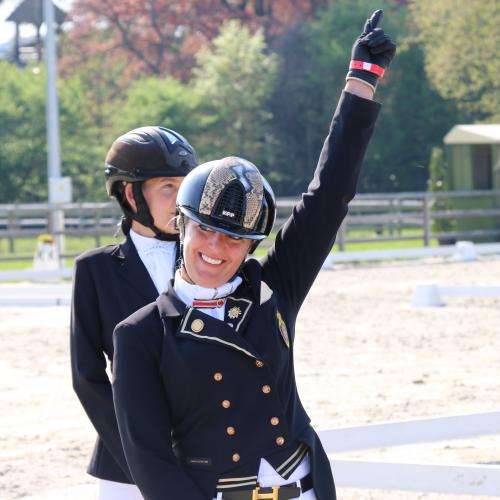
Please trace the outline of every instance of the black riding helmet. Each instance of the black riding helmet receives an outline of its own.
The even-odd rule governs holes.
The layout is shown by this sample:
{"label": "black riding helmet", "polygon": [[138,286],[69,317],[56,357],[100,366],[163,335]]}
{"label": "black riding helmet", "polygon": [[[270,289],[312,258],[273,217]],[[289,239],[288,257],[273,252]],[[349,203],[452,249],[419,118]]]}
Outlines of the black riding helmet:
{"label": "black riding helmet", "polygon": [[232,236],[248,239],[255,240],[251,247],[252,253],[260,242],[270,234],[275,218],[275,198],[272,189],[255,165],[248,161],[238,157],[228,157],[222,159],[205,163],[199,166],[187,175],[178,191],[177,200],[177,208],[180,213],[208,227]]}
{"label": "black riding helmet", "polygon": [[[142,183],[147,180],[158,177],[185,177],[197,164],[197,158],[194,149],[182,135],[170,129],[158,126],[148,126],[132,130],[121,136],[114,141],[106,157],[105,164],[106,188],[108,195],[117,199],[126,219],[133,219],[154,231],[156,238],[163,240],[176,240],[176,236],[165,233],[155,226],[154,221],[142,192]],[[132,211],[123,194],[123,185],[128,182],[133,183],[133,192],[137,207],[137,212]]]}

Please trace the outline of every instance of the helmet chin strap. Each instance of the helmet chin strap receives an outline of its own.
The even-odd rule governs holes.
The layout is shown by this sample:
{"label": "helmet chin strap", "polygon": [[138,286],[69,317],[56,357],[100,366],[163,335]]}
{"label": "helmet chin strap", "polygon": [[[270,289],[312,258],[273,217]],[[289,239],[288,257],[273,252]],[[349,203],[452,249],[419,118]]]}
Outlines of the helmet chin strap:
{"label": "helmet chin strap", "polygon": [[153,224],[147,227],[151,228],[155,234],[155,238],[162,241],[178,241],[179,239],[178,235],[176,234],[167,233],[163,231],[161,231],[158,227]]}
{"label": "helmet chin strap", "polygon": [[137,212],[134,212],[127,208],[122,207],[127,216],[135,220],[144,226],[147,227],[153,231],[156,239],[163,241],[178,241],[179,237],[178,234],[173,234],[164,232],[154,224],[154,219],[151,214],[146,200],[144,197],[142,190],[142,182],[134,182],[132,186],[134,198],[136,202]]}

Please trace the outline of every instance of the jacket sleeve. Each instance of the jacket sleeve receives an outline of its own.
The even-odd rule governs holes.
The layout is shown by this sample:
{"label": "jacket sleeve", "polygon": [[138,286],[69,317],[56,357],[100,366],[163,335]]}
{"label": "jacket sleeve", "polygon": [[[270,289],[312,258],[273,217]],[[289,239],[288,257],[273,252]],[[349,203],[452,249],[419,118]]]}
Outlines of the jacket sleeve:
{"label": "jacket sleeve", "polygon": [[161,346],[161,337],[152,337],[158,330],[158,326],[132,325],[120,323],[114,333],[113,388],[114,400],[120,433],[128,464],[134,480],[146,500],[164,500],[168,498],[196,500],[208,500],[188,476],[175,456],[172,449],[170,413],[160,372]]}
{"label": "jacket sleeve", "polygon": [[334,243],[336,234],[348,210],[348,203],[354,196],[362,162],[368,143],[373,131],[380,105],[373,101],[361,98],[353,94],[343,92],[332,120],[329,133],[324,143],[313,178],[306,192],[295,206],[290,217],[278,233],[274,245],[262,262],[264,280],[287,301],[292,310],[297,312],[314,281]]}
{"label": "jacket sleeve", "polygon": [[131,480],[120,440],[113,402],[111,385],[106,370],[106,362],[101,339],[101,327],[96,286],[91,272],[85,260],[76,261],[73,282],[73,286],[70,331],[70,346],[73,387],[83,407],[105,446],[119,465],[127,477]]}

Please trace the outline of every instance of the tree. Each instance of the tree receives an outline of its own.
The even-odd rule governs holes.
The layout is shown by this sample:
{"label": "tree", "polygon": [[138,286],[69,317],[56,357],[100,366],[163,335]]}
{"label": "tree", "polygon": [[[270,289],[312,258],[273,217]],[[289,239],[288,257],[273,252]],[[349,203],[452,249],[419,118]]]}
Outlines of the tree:
{"label": "tree", "polygon": [[277,36],[287,27],[309,17],[320,7],[326,4],[327,0],[187,0],[173,2],[166,0],[147,0],[143,2],[128,0],[117,2],[110,0],[75,0],[71,12],[73,27],[68,38],[81,54],[126,55],[129,60],[128,70],[135,75],[142,74],[162,75],[166,73],[185,80],[189,77],[189,72],[194,62],[194,54],[218,34],[220,26],[225,20],[234,19],[240,20],[253,30],[262,27],[269,37]]}
{"label": "tree", "polygon": [[0,202],[27,201],[44,201],[47,197],[45,115],[45,106],[44,83],[43,75],[33,68],[23,70],[8,62],[0,62],[0,124],[0,176],[3,180],[0,184]]}
{"label": "tree", "polygon": [[441,145],[444,136],[460,116],[453,102],[443,99],[432,87],[425,74],[423,51],[419,45],[402,41],[403,45],[388,73],[390,84],[381,86],[377,91],[377,99],[383,104],[376,130],[369,150],[360,182],[360,186],[363,191],[419,191],[427,189],[428,169],[428,159],[434,146]]}
{"label": "tree", "polygon": [[[292,195],[305,189],[311,176],[336,102],[343,87],[353,41],[358,36],[365,19],[374,10],[371,0],[339,0],[319,15],[315,21],[287,33],[279,52],[283,61],[272,103],[273,118],[273,133],[277,146],[276,176],[279,194]],[[432,146],[441,143],[443,135],[453,124],[458,116],[454,104],[445,100],[431,87],[423,67],[423,51],[408,37],[407,7],[385,0],[376,5],[387,13],[381,25],[398,43],[398,54],[385,77],[379,82],[376,99],[383,103],[376,130],[367,153],[360,181],[360,191],[426,190],[427,164]]]}
{"label": "tree", "polygon": [[117,101],[116,106],[117,111],[114,113],[113,126],[115,136],[137,127],[149,125],[158,125],[173,129],[184,135],[196,147],[196,138],[205,128],[208,124],[209,119],[202,114],[201,107],[201,97],[194,92],[191,86],[182,83],[170,77],[161,78],[151,77],[146,77],[134,82],[122,100]]}
{"label": "tree", "polygon": [[73,185],[73,199],[81,201],[95,201],[107,199],[104,180],[104,163],[105,155],[111,141],[108,130],[98,126],[95,121],[95,111],[86,94],[86,86],[77,75],[60,81],[58,86],[59,98],[61,138],[61,166],[62,174],[71,176]]}
{"label": "tree", "polygon": [[[11,63],[0,62],[0,137],[0,176],[3,180],[0,184],[0,202],[38,202],[47,200],[46,134],[45,115],[45,74],[43,69],[35,66],[21,69]],[[104,154],[93,130],[88,112],[89,107],[78,79],[69,79],[59,84],[62,174],[71,176],[73,180],[74,199],[96,199],[99,195],[104,196],[103,179],[95,175],[97,171],[102,170]]]}
{"label": "tree", "polygon": [[251,35],[250,30],[236,21],[228,21],[223,26],[218,37],[214,39],[212,48],[201,51],[197,56],[197,65],[193,71],[193,84],[195,91],[203,100],[203,109],[213,124],[207,129],[198,147],[202,154],[210,158],[233,155],[244,157],[260,166],[265,166],[267,160],[266,139],[266,125],[271,117],[267,107],[267,101],[271,92],[277,68],[277,60],[275,55],[266,55],[266,47],[262,29]]}
{"label": "tree", "polygon": [[[277,191],[286,195],[293,195],[306,189],[308,181],[311,177],[328,128],[335,104],[344,86],[352,44],[360,32],[367,17],[374,10],[371,0],[339,0],[326,9],[320,12],[314,21],[306,25],[296,27],[287,33],[279,49],[282,62],[272,102],[273,120],[273,135],[276,141],[276,169]],[[388,0],[379,2],[377,6],[390,12],[383,24],[392,35],[392,27],[398,23],[394,21],[394,5]]]}
{"label": "tree", "polygon": [[431,0],[419,0],[411,2],[411,11],[419,32],[418,40],[424,47],[427,73],[434,86],[444,98],[454,100],[460,108],[467,112],[471,121],[481,121],[498,122],[500,118],[500,109],[498,105],[500,98],[500,59],[497,54],[500,43],[500,11],[498,3],[493,0],[451,0],[444,2],[438,2]]}

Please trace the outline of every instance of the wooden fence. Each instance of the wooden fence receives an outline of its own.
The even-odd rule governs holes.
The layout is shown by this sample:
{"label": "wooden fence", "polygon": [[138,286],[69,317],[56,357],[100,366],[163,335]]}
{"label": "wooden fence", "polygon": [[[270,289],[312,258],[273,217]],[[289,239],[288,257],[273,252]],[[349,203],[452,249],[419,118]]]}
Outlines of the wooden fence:
{"label": "wooden fence", "polygon": [[[339,250],[343,251],[348,243],[367,243],[385,241],[421,240],[428,247],[435,238],[442,243],[452,243],[457,240],[468,240],[485,241],[500,240],[500,190],[485,190],[483,191],[445,192],[437,193],[415,192],[372,194],[358,194],[350,205],[350,210],[339,232],[337,240]],[[0,260],[13,259],[16,252],[16,239],[37,236],[43,233],[51,233],[51,215],[56,208],[64,214],[64,236],[92,236],[95,240],[95,245],[100,246],[102,236],[112,236],[117,232],[120,210],[115,202],[98,203],[74,203],[52,206],[46,203],[36,204],[0,204],[0,239],[8,239],[8,250],[0,256]],[[291,212],[296,199],[282,198],[277,200],[277,228],[281,225]],[[328,214],[324,214],[324,223],[328,223]]]}

